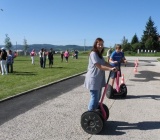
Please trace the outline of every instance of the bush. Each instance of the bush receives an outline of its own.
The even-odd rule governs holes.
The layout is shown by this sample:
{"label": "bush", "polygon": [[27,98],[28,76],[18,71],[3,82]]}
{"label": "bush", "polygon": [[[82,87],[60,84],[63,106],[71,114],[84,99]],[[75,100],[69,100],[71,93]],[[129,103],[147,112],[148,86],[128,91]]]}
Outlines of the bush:
{"label": "bush", "polygon": [[137,54],[135,52],[131,51],[126,51],[124,52],[125,56],[135,56]]}

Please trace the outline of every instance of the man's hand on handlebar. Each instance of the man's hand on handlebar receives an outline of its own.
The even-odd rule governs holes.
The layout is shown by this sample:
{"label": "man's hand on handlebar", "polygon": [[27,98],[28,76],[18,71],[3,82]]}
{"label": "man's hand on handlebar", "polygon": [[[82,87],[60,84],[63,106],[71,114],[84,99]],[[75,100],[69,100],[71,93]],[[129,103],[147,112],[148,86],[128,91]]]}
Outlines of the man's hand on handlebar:
{"label": "man's hand on handlebar", "polygon": [[127,60],[124,60],[124,63],[127,63]]}
{"label": "man's hand on handlebar", "polygon": [[117,64],[119,62],[117,61],[113,61],[114,64]]}

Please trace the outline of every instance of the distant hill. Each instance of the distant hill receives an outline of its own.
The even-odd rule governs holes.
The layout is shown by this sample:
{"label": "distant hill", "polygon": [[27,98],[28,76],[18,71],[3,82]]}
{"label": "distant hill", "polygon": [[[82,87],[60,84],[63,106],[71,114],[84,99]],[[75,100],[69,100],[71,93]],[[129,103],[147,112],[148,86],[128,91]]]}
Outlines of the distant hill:
{"label": "distant hill", "polygon": [[[84,47],[85,46],[71,45],[58,45],[44,44],[34,44],[30,45],[27,46],[29,46],[28,51],[29,52],[33,49],[35,49],[36,52],[41,51],[39,50],[43,48],[49,50],[51,48],[55,51],[62,51],[67,50],[71,51],[73,50],[84,51],[85,48],[85,51],[90,50],[91,50],[92,46],[88,46]],[[12,50],[16,51],[17,50],[23,50],[23,45],[13,45],[12,48]],[[2,45],[0,45],[0,48],[5,47]]]}

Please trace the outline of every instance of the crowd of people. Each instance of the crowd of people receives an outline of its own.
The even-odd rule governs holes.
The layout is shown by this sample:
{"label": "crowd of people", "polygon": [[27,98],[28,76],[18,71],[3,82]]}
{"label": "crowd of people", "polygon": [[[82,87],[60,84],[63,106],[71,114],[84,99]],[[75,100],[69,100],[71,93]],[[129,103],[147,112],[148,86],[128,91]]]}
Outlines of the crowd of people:
{"label": "crowd of people", "polygon": [[[3,47],[1,48],[0,49],[0,73],[3,75],[8,75],[8,73],[13,73],[13,67],[14,59],[17,55],[17,53],[13,52],[11,51],[13,50],[7,50]],[[46,49],[42,48],[38,53],[38,54],[36,52],[34,49],[30,52],[31,62],[32,65],[35,65],[35,56],[39,54],[39,63],[41,68],[45,68],[46,66],[46,61],[48,58],[49,64],[49,68],[52,68],[54,63],[54,57],[55,51],[51,48],[48,52]],[[67,49],[66,51],[62,51],[60,52],[61,62],[63,62],[63,58],[65,58],[66,62],[68,63],[68,62],[70,55],[69,51]],[[72,56],[74,58],[78,59],[78,51],[76,50],[74,50]]]}
{"label": "crowd of people", "polygon": [[[40,65],[41,68],[45,68],[46,66],[46,61],[48,58],[49,62],[49,68],[52,68],[54,63],[54,56],[55,52],[52,48],[48,51],[45,49],[43,48],[38,52]],[[67,50],[63,51],[60,51],[60,54],[61,62],[63,62],[64,57],[67,64],[68,63],[70,55],[70,52]],[[31,64],[35,64],[34,61],[34,57],[37,55],[34,49],[33,49],[30,54],[31,58]],[[78,59],[78,51],[76,50],[74,50],[72,56],[74,58]]]}
{"label": "crowd of people", "polygon": [[[69,51],[67,50],[65,51],[60,51],[61,58],[61,62],[63,62],[63,61],[64,56],[66,61],[68,64],[68,59],[70,55]],[[78,50],[74,50],[72,54],[72,58],[74,58],[78,59]]]}
{"label": "crowd of people", "polygon": [[[7,50],[3,47],[1,48],[0,49],[0,73],[3,75],[7,75],[9,73],[13,73],[13,67],[14,59],[17,55],[17,53],[13,53],[12,50]],[[35,56],[37,55],[39,55],[39,63],[41,68],[45,68],[46,66],[46,61],[48,58],[49,64],[49,68],[52,68],[54,63],[54,57],[55,51],[51,48],[48,52],[46,49],[42,48],[38,53],[38,54],[36,52],[34,48],[30,53],[31,61],[32,66],[33,65],[35,65]],[[70,56],[71,56],[69,51],[67,50],[60,52],[61,62],[63,62],[63,58],[65,58],[67,64]],[[76,50],[74,50],[72,56],[74,58],[78,59],[78,51]]]}
{"label": "crowd of people", "polygon": [[[52,68],[53,64],[54,57],[53,56],[55,52],[54,52],[52,48],[48,51],[45,49],[43,48],[38,52],[40,65],[41,68],[45,68],[46,66],[46,61],[48,57],[49,63],[49,68]],[[34,65],[35,65],[35,58],[34,58],[37,54],[34,49],[30,52],[31,60],[31,64]]]}

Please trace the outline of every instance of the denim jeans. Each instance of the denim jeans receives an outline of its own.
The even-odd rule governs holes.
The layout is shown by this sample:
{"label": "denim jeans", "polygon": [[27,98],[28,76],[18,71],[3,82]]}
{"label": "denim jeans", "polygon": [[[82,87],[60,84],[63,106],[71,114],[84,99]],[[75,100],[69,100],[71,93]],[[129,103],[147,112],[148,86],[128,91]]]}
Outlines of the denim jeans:
{"label": "denim jeans", "polygon": [[101,90],[90,90],[90,97],[91,95],[90,101],[88,107],[88,109],[89,111],[97,109],[99,104],[99,101],[101,97]]}
{"label": "denim jeans", "polygon": [[13,73],[13,63],[11,64],[7,64],[7,69],[8,73]]}
{"label": "denim jeans", "polygon": [[45,68],[46,62],[46,57],[44,57],[43,60],[43,68]]}

